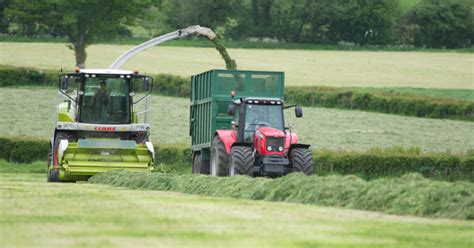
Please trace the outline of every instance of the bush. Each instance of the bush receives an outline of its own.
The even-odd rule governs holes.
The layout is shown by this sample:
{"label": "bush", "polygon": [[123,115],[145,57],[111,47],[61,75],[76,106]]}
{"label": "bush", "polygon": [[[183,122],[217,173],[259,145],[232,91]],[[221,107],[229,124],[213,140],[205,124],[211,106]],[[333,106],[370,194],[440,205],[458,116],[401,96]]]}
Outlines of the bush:
{"label": "bush", "polygon": [[106,184],[137,189],[145,189],[180,192],[201,195],[272,201],[280,201],[350,208],[383,212],[393,214],[408,214],[412,215],[473,220],[474,216],[474,184],[466,182],[442,182],[429,180],[416,173],[397,178],[366,181],[354,176],[329,176],[325,177],[313,176],[306,176],[301,173],[295,173],[275,179],[257,178],[252,178],[244,176],[224,177],[215,177],[196,175],[182,175],[120,171],[110,171],[93,176],[89,179],[90,183]]}
{"label": "bush", "polygon": [[[422,154],[417,150],[406,150],[401,148],[390,150],[375,150],[360,152],[347,152],[323,150],[319,150],[313,151],[314,167],[315,174],[324,175],[332,174],[351,175],[356,175],[364,179],[369,180],[386,177],[397,177],[409,173],[417,172],[426,177],[438,180],[451,181],[465,180],[474,182],[474,153],[466,155],[455,155],[447,153],[440,153]],[[27,163],[38,160],[46,161],[49,148],[49,142],[45,141],[9,140],[11,139],[0,138],[0,158],[10,162],[23,163]],[[155,164],[158,170],[164,172],[174,172],[183,173],[190,172],[192,159],[192,155],[190,147],[186,145],[156,145],[155,148],[156,155],[155,160]]]}
{"label": "bush", "polygon": [[355,109],[367,111],[371,111],[383,113],[432,118],[451,119],[474,121],[474,102],[470,101],[457,100],[448,98],[435,98],[427,96],[408,94],[404,95],[400,94],[385,92],[378,92],[370,93],[360,90],[339,88],[323,87],[286,87],[285,96],[288,101],[308,106],[318,106],[330,108]]}

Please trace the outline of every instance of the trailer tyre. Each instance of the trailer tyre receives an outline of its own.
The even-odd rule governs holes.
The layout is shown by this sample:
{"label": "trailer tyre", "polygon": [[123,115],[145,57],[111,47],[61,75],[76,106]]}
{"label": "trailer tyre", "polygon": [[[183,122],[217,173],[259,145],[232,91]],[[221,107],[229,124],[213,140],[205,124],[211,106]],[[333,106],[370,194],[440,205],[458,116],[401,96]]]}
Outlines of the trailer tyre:
{"label": "trailer tyre", "polygon": [[202,158],[201,154],[196,153],[194,157],[193,162],[192,170],[193,174],[210,174],[210,165],[209,161],[203,161]]}
{"label": "trailer tyre", "polygon": [[231,149],[229,169],[229,176],[242,175],[253,176],[253,166],[255,162],[255,158],[253,155],[253,149],[250,147],[240,146],[236,146]]}
{"label": "trailer tyre", "polygon": [[228,168],[228,161],[229,159],[224,144],[218,136],[215,136],[212,142],[211,151],[210,172],[212,176],[228,176],[229,169]]}
{"label": "trailer tyre", "polygon": [[313,161],[312,154],[309,149],[303,148],[295,148],[291,150],[290,155],[290,159],[292,166],[292,171],[295,172],[302,172],[307,175],[312,175],[313,173]]}

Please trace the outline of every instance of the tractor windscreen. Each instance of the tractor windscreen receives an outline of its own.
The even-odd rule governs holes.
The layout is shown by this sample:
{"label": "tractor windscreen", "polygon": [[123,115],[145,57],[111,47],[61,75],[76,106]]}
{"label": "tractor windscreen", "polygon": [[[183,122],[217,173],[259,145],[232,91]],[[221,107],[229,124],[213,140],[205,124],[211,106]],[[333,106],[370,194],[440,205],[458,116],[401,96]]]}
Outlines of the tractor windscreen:
{"label": "tractor windscreen", "polygon": [[283,115],[282,105],[258,105],[248,104],[245,108],[245,121],[244,140],[251,139],[256,129],[262,127],[270,127],[281,130],[284,130]]}
{"label": "tractor windscreen", "polygon": [[87,77],[84,81],[81,111],[80,122],[86,123],[109,124],[126,124],[130,123],[130,91],[129,80],[118,77],[98,77]]}

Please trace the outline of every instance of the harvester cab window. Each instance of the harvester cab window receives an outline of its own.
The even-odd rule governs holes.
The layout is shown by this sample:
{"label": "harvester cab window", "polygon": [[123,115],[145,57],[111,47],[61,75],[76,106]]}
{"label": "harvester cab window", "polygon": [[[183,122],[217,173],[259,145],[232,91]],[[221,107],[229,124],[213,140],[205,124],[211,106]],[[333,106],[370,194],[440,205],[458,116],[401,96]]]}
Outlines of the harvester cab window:
{"label": "harvester cab window", "polygon": [[244,140],[251,141],[254,133],[256,129],[263,127],[270,127],[278,129],[283,131],[283,124],[282,105],[258,105],[248,104],[246,106],[245,121]]}
{"label": "harvester cab window", "polygon": [[85,79],[81,116],[81,122],[89,123],[108,124],[125,124],[130,122],[129,85],[127,79],[121,78],[90,77]]}

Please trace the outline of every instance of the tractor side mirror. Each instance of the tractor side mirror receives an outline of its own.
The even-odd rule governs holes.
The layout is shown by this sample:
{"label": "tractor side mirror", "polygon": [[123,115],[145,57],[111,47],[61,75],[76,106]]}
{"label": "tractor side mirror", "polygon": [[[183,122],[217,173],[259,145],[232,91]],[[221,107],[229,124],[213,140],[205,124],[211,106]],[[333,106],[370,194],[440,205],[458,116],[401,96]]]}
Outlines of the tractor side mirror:
{"label": "tractor side mirror", "polygon": [[145,77],[144,80],[144,87],[146,91],[151,91],[152,87],[152,82],[150,78],[151,77]]}
{"label": "tractor side mirror", "polygon": [[227,113],[232,116],[235,115],[235,110],[236,106],[234,104],[230,104],[228,107]]}
{"label": "tractor side mirror", "polygon": [[61,90],[66,91],[68,88],[69,82],[69,78],[66,76],[62,76],[60,80],[60,88]]}
{"label": "tractor side mirror", "polygon": [[299,118],[303,117],[303,112],[300,106],[298,104],[295,108],[295,115],[298,119]]}

